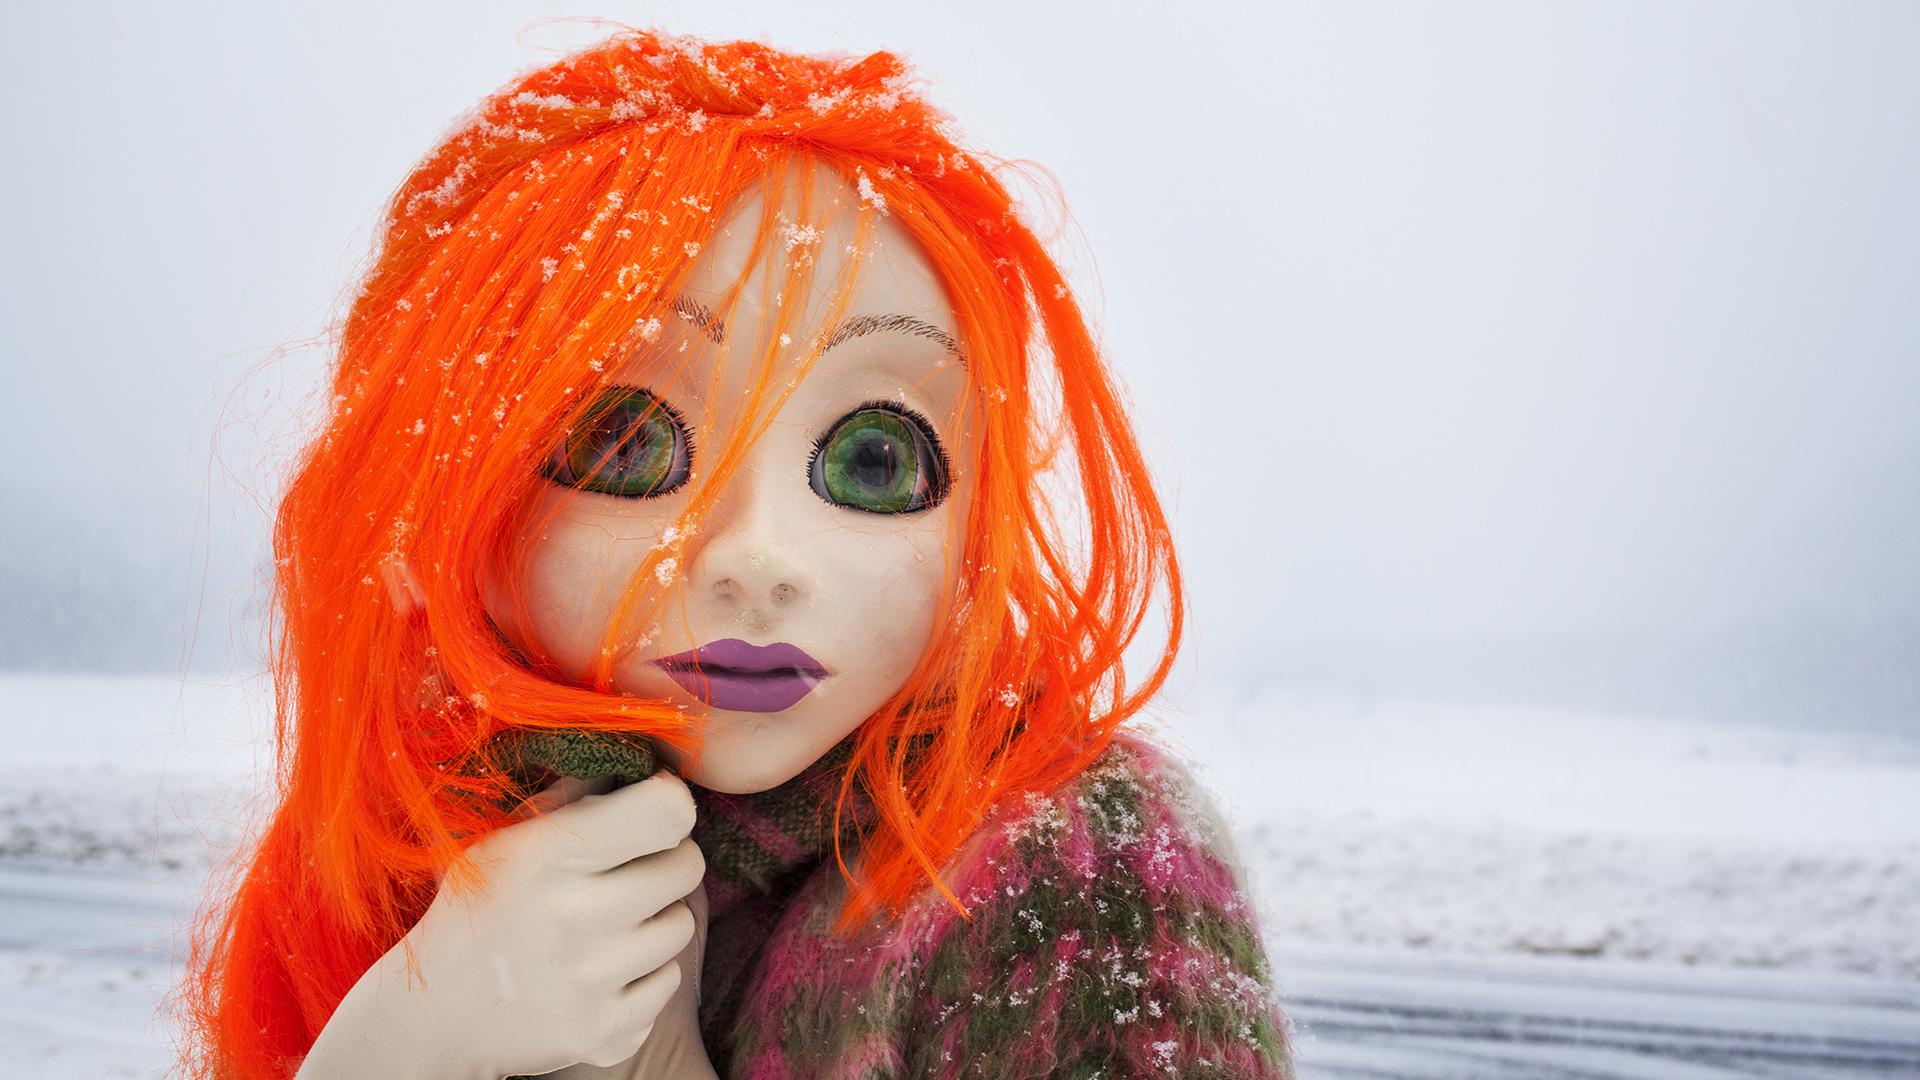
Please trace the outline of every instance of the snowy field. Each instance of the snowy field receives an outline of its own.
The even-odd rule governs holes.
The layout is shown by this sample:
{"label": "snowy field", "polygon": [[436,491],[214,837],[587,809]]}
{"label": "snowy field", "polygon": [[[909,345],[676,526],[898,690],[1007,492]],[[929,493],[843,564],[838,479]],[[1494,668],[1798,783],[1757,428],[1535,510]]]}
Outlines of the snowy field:
{"label": "snowy field", "polygon": [[[1920,1076],[1920,739],[1833,731],[1785,731],[1664,718],[1272,696],[1165,708],[1147,723],[1214,781],[1257,890],[1307,1077],[1625,1077],[1667,1079]],[[160,1004],[176,978],[201,873],[256,822],[270,761],[266,686],[259,681],[220,684],[148,678],[0,676],[0,716],[10,747],[0,769],[0,1054],[22,1075],[53,1078],[166,1076],[175,1032]]]}
{"label": "snowy field", "polygon": [[1787,730],[1670,718],[1394,703],[1373,705],[1276,695],[1189,709],[1157,718],[1151,725],[1211,773],[1270,911],[1270,930],[1280,942],[1398,945],[1463,953],[1563,955],[1920,979],[1920,736],[1838,730]]}

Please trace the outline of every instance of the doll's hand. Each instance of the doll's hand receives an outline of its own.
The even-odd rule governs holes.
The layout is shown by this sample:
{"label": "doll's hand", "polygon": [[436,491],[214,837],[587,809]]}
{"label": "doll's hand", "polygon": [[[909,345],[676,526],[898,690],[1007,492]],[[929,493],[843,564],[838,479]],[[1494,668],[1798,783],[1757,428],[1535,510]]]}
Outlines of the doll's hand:
{"label": "doll's hand", "polygon": [[696,919],[696,934],[685,950],[676,958],[694,977],[683,978],[657,1019],[653,1030],[635,1055],[611,1067],[578,1064],[540,1076],[537,1080],[720,1080],[707,1054],[699,1027],[698,996],[708,921],[706,896],[703,885],[685,898]]}
{"label": "doll's hand", "polygon": [[[705,930],[688,894],[698,893],[699,916],[704,914],[704,858],[690,836],[695,817],[693,797],[679,776],[663,770],[645,780],[608,793],[609,780],[560,779],[528,802],[559,808],[491,833],[468,849],[487,876],[476,896],[457,896],[444,887],[409,934],[425,985],[415,982],[407,993],[430,999],[428,1038],[458,1076],[534,1075],[577,1063],[607,1067],[633,1058],[658,1029],[662,1043],[684,1039],[696,991]],[[381,964],[405,965],[398,944]],[[698,1048],[697,1018],[692,1020],[693,1047]]]}
{"label": "doll's hand", "polygon": [[709,915],[704,883],[684,898],[697,923],[694,937],[676,959],[690,976],[683,977],[657,1018],[653,1030],[635,1055],[611,1067],[581,1063],[539,1076],[537,1080],[720,1080],[708,1057],[700,1030],[698,1006]]}

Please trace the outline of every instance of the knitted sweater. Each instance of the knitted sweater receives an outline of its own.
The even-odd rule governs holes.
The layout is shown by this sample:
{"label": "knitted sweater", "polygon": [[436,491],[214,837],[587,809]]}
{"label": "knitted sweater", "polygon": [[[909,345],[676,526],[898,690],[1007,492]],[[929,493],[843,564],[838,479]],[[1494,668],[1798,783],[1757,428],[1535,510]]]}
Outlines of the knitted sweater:
{"label": "knitted sweater", "polygon": [[[1093,765],[1055,792],[1001,801],[943,869],[942,878],[976,916],[969,924],[929,882],[900,919],[877,914],[852,942],[831,934],[846,888],[832,853],[833,801],[851,737],[785,785],[752,795],[730,795],[692,786],[699,812],[693,835],[706,857],[710,919],[700,1003],[702,1033],[716,1070],[725,1080],[944,1080],[954,1078],[1116,1080],[1151,1077],[1293,1080],[1291,1048],[1243,871],[1214,804],[1170,752],[1124,729]],[[842,855],[853,864],[857,828],[872,826],[875,812],[855,787],[843,818]]]}

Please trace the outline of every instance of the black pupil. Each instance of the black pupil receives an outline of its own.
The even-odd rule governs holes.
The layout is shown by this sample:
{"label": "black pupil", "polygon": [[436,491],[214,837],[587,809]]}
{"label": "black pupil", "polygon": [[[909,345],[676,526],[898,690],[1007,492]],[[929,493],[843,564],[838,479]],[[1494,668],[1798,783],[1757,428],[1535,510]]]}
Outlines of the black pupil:
{"label": "black pupil", "polygon": [[894,444],[883,436],[875,433],[860,436],[848,467],[855,481],[864,487],[883,490],[890,488],[899,469],[898,458]]}
{"label": "black pupil", "polygon": [[625,426],[610,425],[606,432],[607,440],[613,442],[615,447],[614,464],[621,468],[631,468],[637,464],[644,464],[655,452],[658,433],[655,426],[648,422],[649,416],[644,412],[635,417],[625,418]]}

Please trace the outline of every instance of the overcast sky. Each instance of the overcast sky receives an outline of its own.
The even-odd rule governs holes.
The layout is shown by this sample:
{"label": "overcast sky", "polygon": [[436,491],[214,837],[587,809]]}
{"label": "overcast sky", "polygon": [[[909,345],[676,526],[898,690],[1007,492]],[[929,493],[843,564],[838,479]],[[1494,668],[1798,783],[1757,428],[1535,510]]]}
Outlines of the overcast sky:
{"label": "overcast sky", "polygon": [[8,130],[0,445],[0,666],[178,666],[188,630],[197,662],[249,650],[242,578],[326,355],[300,345],[340,312],[385,198],[458,113],[515,75],[605,32],[537,20],[579,14],[812,50],[901,52],[980,144],[1052,171],[1074,219],[1062,254],[1088,297],[1173,502],[1195,603],[1190,680],[1210,685],[1292,680],[1397,692],[1626,696],[1694,705],[1676,648],[1732,678],[1800,680],[1812,704],[1900,709],[1920,702],[1908,664],[1920,642],[1920,137],[1920,6],[1901,3],[1472,4],[910,5],[783,2],[242,6],[37,4],[13,8],[3,54]]}

